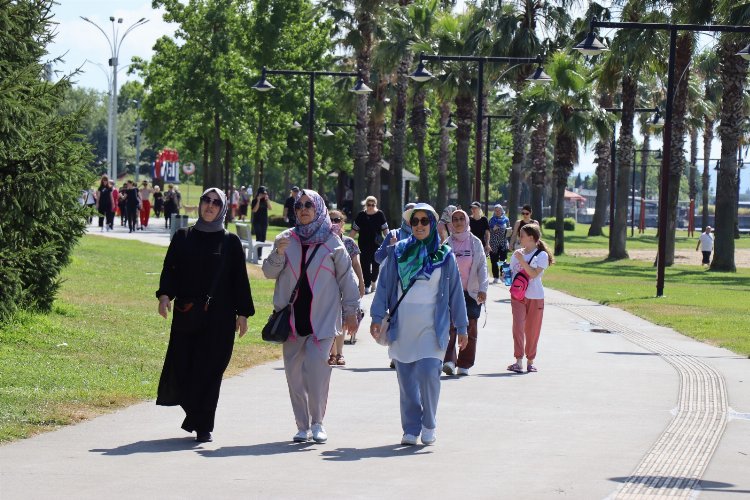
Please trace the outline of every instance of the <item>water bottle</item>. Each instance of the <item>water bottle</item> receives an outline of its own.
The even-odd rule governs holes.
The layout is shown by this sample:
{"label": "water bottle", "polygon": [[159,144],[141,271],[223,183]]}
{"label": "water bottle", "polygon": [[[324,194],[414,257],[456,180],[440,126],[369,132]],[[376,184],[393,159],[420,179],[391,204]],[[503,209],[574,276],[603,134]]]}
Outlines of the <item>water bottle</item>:
{"label": "water bottle", "polygon": [[507,262],[503,262],[501,266],[503,277],[504,282],[505,286],[510,286],[512,282],[512,278],[510,266]]}

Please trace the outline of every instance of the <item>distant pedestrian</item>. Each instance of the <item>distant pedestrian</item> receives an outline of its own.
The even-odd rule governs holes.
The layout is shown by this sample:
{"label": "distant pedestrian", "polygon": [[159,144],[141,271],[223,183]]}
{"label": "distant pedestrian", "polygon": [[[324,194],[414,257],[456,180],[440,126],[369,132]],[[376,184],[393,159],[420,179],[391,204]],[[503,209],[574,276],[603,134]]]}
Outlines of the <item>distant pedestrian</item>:
{"label": "distant pedestrian", "polygon": [[554,258],[546,245],[541,239],[541,230],[538,224],[524,224],[519,232],[519,239],[521,248],[513,252],[511,259],[510,266],[514,276],[524,269],[529,278],[528,287],[522,300],[511,298],[511,307],[513,318],[513,334],[515,363],[508,366],[507,370],[519,373],[523,372],[523,359],[525,354],[527,360],[526,371],[529,373],[538,371],[535,364],[538,342],[541,330],[544,308],[544,290],[542,282],[542,276],[546,268],[554,262]]}
{"label": "distant pedestrian", "polygon": [[345,190],[343,199],[342,204],[342,209],[345,214],[350,218],[353,214],[353,190],[348,185]]}
{"label": "distant pedestrian", "polygon": [[535,224],[539,225],[539,222],[531,218],[532,214],[532,210],[530,205],[523,205],[521,212],[522,219],[518,220],[514,225],[510,240],[510,250],[516,250],[522,247],[519,237],[519,232],[521,228],[528,224]]}
{"label": "distant pedestrian", "polygon": [[154,212],[156,219],[160,218],[164,207],[163,194],[159,186],[155,185],[153,189],[153,194],[152,194],[154,202],[153,205]]}
{"label": "distant pedestrian", "polygon": [[239,213],[239,220],[242,221],[246,220],[248,212],[251,196],[245,186],[241,186],[240,190]]}
{"label": "distant pedestrian", "polygon": [[[332,231],[332,224],[322,197],[315,191],[302,189],[295,204],[297,225],[279,234],[269,255],[263,262],[262,269],[265,277],[276,281],[273,298],[274,309],[278,311],[287,306],[293,291],[298,284],[293,300],[290,324],[292,331],[282,347],[283,361],[297,432],[291,439],[295,442],[306,442],[312,439],[318,443],[326,442],[328,437],[323,424],[327,404],[332,367],[327,363],[334,338],[342,329],[342,310],[343,314],[343,334],[357,330],[357,311],[359,307],[359,294],[351,261],[344,244]],[[305,272],[299,275],[303,262],[308,263]]]}
{"label": "distant pedestrian", "polygon": [[151,196],[154,191],[149,185],[148,180],[143,180],[139,192],[141,203],[140,217],[140,221],[141,229],[147,227],[149,222],[151,209]]}
{"label": "distant pedestrian", "polygon": [[100,184],[95,194],[97,211],[99,212],[98,224],[102,232],[105,230],[105,223],[106,225],[106,230],[109,231],[113,229],[114,212],[116,204],[116,199],[112,189],[112,185],[107,176],[103,175],[100,180]]}
{"label": "distant pedestrian", "polygon": [[383,242],[388,231],[388,224],[384,213],[378,209],[377,199],[373,196],[369,196],[364,201],[365,209],[359,212],[353,222],[349,236],[353,238],[358,235],[358,242],[361,253],[361,261],[365,283],[365,293],[369,293],[374,290],[379,271],[379,266],[374,257],[376,251]]}
{"label": "distant pedestrian", "polygon": [[164,207],[165,227],[169,228],[171,224],[171,218],[172,214],[178,214],[177,195],[173,184],[168,184],[167,189],[163,196],[164,203]]}
{"label": "distant pedestrian", "polygon": [[469,230],[468,215],[462,210],[455,210],[452,215],[452,224],[454,231],[445,243],[451,248],[455,256],[459,271],[468,319],[468,341],[465,347],[456,353],[456,328],[451,325],[449,341],[443,364],[443,372],[449,375],[467,376],[475,362],[478,333],[478,321],[481,311],[481,305],[485,303],[488,286],[488,277],[485,250],[481,241]]}
{"label": "distant pedestrian", "polygon": [[294,205],[297,195],[299,192],[299,186],[293,186],[290,191],[289,196],[286,200],[284,204],[283,213],[283,218],[289,228],[296,226],[296,221]]}
{"label": "distant pedestrian", "polygon": [[437,228],[441,243],[444,243],[453,231],[452,227],[451,222],[452,213],[458,208],[453,205],[449,205],[445,207],[439,219]]}
{"label": "distant pedestrian", "polygon": [[135,232],[138,228],[138,218],[141,202],[138,188],[137,188],[132,180],[128,180],[126,184],[125,194],[126,208],[126,215],[129,232]]}
{"label": "distant pedestrian", "polygon": [[[265,242],[268,225],[268,214],[272,207],[267,190],[266,186],[259,186],[256,196],[252,201],[251,207],[252,215],[252,227],[256,242]],[[260,261],[262,253],[262,247],[257,247],[257,256]]]}
{"label": "distant pedestrian", "polygon": [[700,236],[696,248],[696,252],[700,248],[703,257],[702,260],[702,265],[710,265],[710,260],[714,247],[714,237],[712,233],[712,227],[707,225],[703,232]]}
{"label": "distant pedestrian", "polygon": [[[387,256],[387,248],[394,245],[399,241],[408,238],[412,233],[410,223],[402,218],[401,228],[393,229],[389,231],[381,245],[375,253],[374,258],[378,265],[381,265]],[[403,213],[406,213],[415,206],[415,203],[408,203],[404,206]]]}
{"label": "distant pedestrian", "polygon": [[181,427],[188,432],[196,432],[196,442],[211,442],[222,377],[231,358],[236,330],[241,338],[247,330],[247,317],[255,314],[242,245],[237,235],[224,231],[224,217],[228,208],[226,195],[218,188],[208,188],[200,198],[198,220],[193,227],[178,229],[171,241],[165,257],[157,293],[159,314],[166,319],[173,299],[174,306],[168,347],[159,383],[156,404],[168,406],[180,405],[186,413]]}
{"label": "distant pedestrian", "polygon": [[489,243],[490,237],[490,231],[488,219],[482,212],[480,203],[476,201],[471,203],[471,216],[469,220],[471,233],[481,241],[486,255],[490,253],[490,247]]}
{"label": "distant pedestrian", "polygon": [[489,219],[490,237],[490,259],[493,278],[493,283],[499,283],[500,279],[498,263],[500,261],[504,263],[507,259],[508,250],[507,229],[509,225],[509,220],[505,215],[502,205],[496,204],[494,207],[494,215]]}
{"label": "distant pedestrian", "polygon": [[[423,444],[430,445],[436,442],[436,415],[440,392],[440,373],[449,339],[449,327],[452,320],[457,330],[459,347],[463,349],[468,342],[466,308],[461,286],[461,281],[456,260],[450,247],[440,244],[437,228],[438,215],[429,204],[420,203],[403,215],[410,221],[413,235],[388,248],[388,253],[371,308],[372,323],[370,327],[371,335],[376,339],[385,334],[389,345],[388,354],[395,363],[400,392],[400,411],[403,434],[401,445],[416,445],[420,435]],[[380,331],[386,313],[395,308],[399,298],[404,299],[389,321],[388,332]]]}
{"label": "distant pedestrian", "polygon": [[128,217],[127,210],[127,195],[128,185],[126,181],[118,191],[118,210],[119,210],[121,226],[125,227],[128,221],[127,218]]}

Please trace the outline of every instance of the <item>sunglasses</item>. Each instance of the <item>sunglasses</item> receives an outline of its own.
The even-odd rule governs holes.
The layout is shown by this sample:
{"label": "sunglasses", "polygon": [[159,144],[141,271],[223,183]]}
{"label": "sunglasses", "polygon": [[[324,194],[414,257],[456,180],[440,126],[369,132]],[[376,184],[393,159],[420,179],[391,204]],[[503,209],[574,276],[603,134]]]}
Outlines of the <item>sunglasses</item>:
{"label": "sunglasses", "polygon": [[456,217],[452,218],[452,222],[464,222],[466,220],[465,217],[461,217],[455,218]]}
{"label": "sunglasses", "polygon": [[315,206],[313,202],[309,201],[307,201],[303,203],[301,202],[296,202],[294,205],[295,210],[300,210],[303,208],[311,209]]}
{"label": "sunglasses", "polygon": [[410,220],[410,224],[412,227],[416,227],[420,224],[423,226],[429,226],[430,222],[429,218],[425,217],[420,218],[416,217],[412,217]]}
{"label": "sunglasses", "polygon": [[374,207],[377,205],[373,203],[367,203],[366,206],[370,207]]}
{"label": "sunglasses", "polygon": [[217,198],[213,198],[207,195],[204,195],[200,197],[200,201],[207,204],[212,205],[218,208],[222,208],[223,204],[221,200]]}
{"label": "sunglasses", "polygon": [[336,217],[335,218],[331,218],[331,222],[335,224],[338,224],[342,222],[343,220],[342,218]]}
{"label": "sunglasses", "polygon": [[523,213],[522,211],[522,215],[530,215],[530,212],[528,212],[524,211]]}

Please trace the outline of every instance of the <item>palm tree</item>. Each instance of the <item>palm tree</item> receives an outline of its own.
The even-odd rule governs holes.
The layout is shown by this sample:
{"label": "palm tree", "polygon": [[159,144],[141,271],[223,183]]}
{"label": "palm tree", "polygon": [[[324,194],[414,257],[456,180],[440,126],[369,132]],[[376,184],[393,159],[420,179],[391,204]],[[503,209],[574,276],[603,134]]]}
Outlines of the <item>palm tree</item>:
{"label": "palm tree", "polygon": [[701,189],[702,211],[701,227],[705,228],[709,222],[709,197],[710,163],[711,152],[718,107],[721,99],[721,86],[719,80],[719,61],[715,50],[706,50],[696,56],[695,68],[702,81],[704,90],[703,100],[711,104],[703,118],[703,165]]}
{"label": "palm tree", "polygon": [[549,140],[549,120],[547,115],[540,115],[535,122],[531,137],[530,155],[532,168],[531,175],[531,201],[532,213],[537,214],[540,219],[543,212],[542,200],[546,182],[547,164],[547,144]]}
{"label": "palm tree", "polygon": [[524,100],[529,103],[528,111],[524,119],[525,124],[533,123],[539,116],[548,115],[554,139],[554,157],[553,164],[555,173],[557,194],[556,205],[555,256],[564,253],[564,194],[568,179],[578,158],[578,140],[589,141],[595,133],[605,136],[610,126],[607,113],[596,105],[596,98],[591,88],[585,67],[572,56],[562,53],[558,53],[553,56],[546,69],[553,81],[549,86],[531,88],[524,93]]}

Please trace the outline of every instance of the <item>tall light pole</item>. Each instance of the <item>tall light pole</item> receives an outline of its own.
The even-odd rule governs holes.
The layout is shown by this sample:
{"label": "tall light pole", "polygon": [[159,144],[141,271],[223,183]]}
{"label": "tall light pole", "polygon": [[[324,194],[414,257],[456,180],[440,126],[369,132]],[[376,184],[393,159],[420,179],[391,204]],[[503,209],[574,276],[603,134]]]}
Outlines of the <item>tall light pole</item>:
{"label": "tall light pole", "polygon": [[111,38],[98,24],[84,16],[80,16],[80,18],[96,27],[104,36],[109,44],[111,56],[108,63],[112,70],[112,79],[110,103],[110,123],[108,137],[110,154],[108,171],[110,179],[116,179],[117,175],[117,163],[118,159],[117,150],[117,105],[118,93],[117,78],[119,53],[124,39],[132,30],[148,22],[147,18],[142,18],[130,25],[125,31],[121,33],[119,25],[123,24],[123,18],[116,18],[111,15],[109,19],[112,26],[112,34]]}
{"label": "tall light pole", "polygon": [[315,105],[315,77],[320,76],[349,77],[359,77],[357,84],[349,91],[358,94],[369,94],[372,90],[363,81],[359,73],[353,72],[304,71],[302,70],[274,70],[268,69],[264,66],[262,69],[261,78],[252,88],[258,91],[263,92],[276,88],[268,82],[266,75],[272,74],[283,75],[305,75],[309,77],[309,94],[308,137],[307,153],[308,157],[307,168],[307,179],[306,188],[312,189],[313,185],[314,145]]}
{"label": "tall light pole", "polygon": [[408,76],[419,83],[430,79],[434,76],[428,71],[424,69],[424,61],[441,61],[474,62],[478,63],[477,90],[476,142],[475,161],[474,200],[478,201],[481,197],[481,173],[483,140],[482,135],[483,113],[483,94],[484,66],[485,62],[496,63],[503,63],[528,64],[537,63],[537,69],[525,80],[537,83],[542,83],[551,81],[550,77],[542,70],[542,57],[526,58],[522,57],[460,56],[428,55],[421,52],[418,69]]}
{"label": "tall light pole", "polygon": [[[609,28],[669,31],[670,39],[668,66],[667,98],[664,122],[663,148],[661,175],[661,187],[659,197],[659,238],[657,264],[657,276],[656,293],[657,297],[663,297],[666,254],[669,180],[669,171],[671,164],[672,123],[672,109],[675,92],[675,63],[677,35],[679,31],[700,32],[739,32],[750,33],[750,26],[706,25],[690,24],[620,22],[598,21],[594,16],[590,23],[590,31],[585,40],[573,48],[587,55],[596,55],[608,50],[602,43],[597,40],[594,32],[594,28]],[[739,53],[744,59],[750,59],[749,46]]]}
{"label": "tall light pole", "polygon": [[107,71],[102,64],[86,59],[84,63],[88,62],[97,66],[104,74],[108,83],[108,111],[107,134],[107,175],[111,180],[112,150],[112,135],[111,137],[113,115],[112,112],[113,108],[112,103],[112,80],[111,76]]}
{"label": "tall light pole", "polygon": [[140,155],[140,149],[141,127],[141,116],[140,112],[141,108],[141,100],[132,100],[137,106],[137,114],[138,112],[136,123],[136,142],[135,165],[135,179],[136,185],[138,185],[139,179]]}
{"label": "tall light pole", "polygon": [[492,119],[512,119],[512,115],[486,115],[487,123],[487,136],[486,161],[484,181],[485,204],[485,213],[489,213],[489,185],[491,154],[490,142],[492,130]]}

